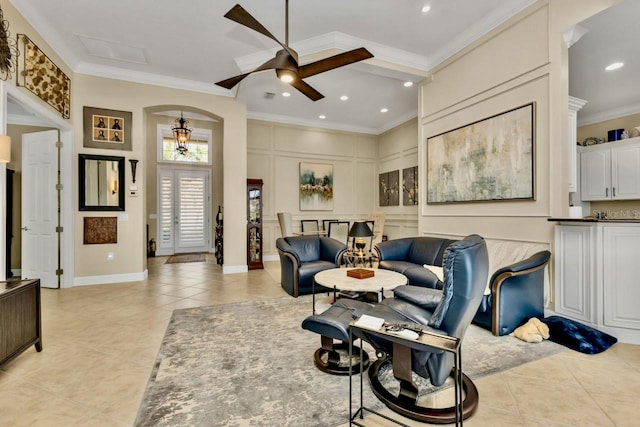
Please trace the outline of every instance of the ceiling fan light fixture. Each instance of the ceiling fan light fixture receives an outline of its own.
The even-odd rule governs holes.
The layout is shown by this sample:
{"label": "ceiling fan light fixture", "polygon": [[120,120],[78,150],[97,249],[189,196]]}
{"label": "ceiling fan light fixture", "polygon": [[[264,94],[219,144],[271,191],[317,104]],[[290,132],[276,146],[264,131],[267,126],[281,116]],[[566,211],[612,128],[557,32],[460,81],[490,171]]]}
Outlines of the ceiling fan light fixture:
{"label": "ceiling fan light fixture", "polygon": [[289,83],[293,82],[296,78],[296,76],[294,72],[290,70],[279,69],[275,71],[277,75],[280,80],[285,83]]}
{"label": "ceiling fan light fixture", "polygon": [[402,85],[405,87],[409,87],[413,86],[413,82],[409,81],[407,81]]}

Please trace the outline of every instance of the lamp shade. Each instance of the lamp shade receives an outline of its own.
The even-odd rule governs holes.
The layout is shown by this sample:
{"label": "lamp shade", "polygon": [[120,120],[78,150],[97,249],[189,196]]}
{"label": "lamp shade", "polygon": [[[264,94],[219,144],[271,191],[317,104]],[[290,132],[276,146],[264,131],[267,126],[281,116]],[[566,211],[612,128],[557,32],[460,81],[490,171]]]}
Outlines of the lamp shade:
{"label": "lamp shade", "polygon": [[0,162],[7,163],[11,162],[11,137],[4,135],[0,135]]}
{"label": "lamp shade", "polygon": [[356,221],[352,226],[349,232],[349,237],[368,237],[373,236],[373,232],[369,226],[365,221]]}

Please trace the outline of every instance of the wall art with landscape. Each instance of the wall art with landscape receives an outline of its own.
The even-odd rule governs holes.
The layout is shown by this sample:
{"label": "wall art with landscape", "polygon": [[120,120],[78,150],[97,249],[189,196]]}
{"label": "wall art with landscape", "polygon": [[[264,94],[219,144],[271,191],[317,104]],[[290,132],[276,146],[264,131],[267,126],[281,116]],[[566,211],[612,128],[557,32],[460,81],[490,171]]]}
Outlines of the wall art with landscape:
{"label": "wall art with landscape", "polygon": [[301,162],[299,174],[299,191],[300,211],[319,210],[333,210],[333,165],[329,164],[307,163]]}

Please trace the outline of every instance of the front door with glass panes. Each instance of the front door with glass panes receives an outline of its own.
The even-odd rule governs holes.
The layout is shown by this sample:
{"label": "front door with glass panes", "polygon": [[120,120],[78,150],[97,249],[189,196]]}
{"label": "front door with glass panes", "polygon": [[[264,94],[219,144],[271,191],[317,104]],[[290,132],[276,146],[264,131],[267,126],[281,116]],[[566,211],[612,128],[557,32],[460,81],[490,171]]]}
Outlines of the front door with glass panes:
{"label": "front door with glass panes", "polygon": [[209,204],[209,170],[184,170],[169,168],[159,168],[158,179],[159,196],[158,201],[158,255],[167,255],[178,253],[209,252],[210,248],[211,211]]}

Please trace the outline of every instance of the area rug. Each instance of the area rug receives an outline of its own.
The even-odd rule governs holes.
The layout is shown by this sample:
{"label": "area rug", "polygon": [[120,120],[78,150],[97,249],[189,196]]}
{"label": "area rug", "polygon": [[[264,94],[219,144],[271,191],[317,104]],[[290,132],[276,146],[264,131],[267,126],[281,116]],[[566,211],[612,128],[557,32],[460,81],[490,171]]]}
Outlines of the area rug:
{"label": "area rug", "polygon": [[[301,323],[312,311],[310,295],[296,299],[288,297],[268,300],[177,310],[173,313],[140,406],[135,426],[292,426],[301,427],[334,426],[348,422],[349,406],[349,378],[322,373],[313,365],[313,354],[320,344],[319,336],[301,328]],[[488,331],[471,325],[463,344],[463,370],[473,379],[560,352],[565,348],[549,341],[537,344],[526,343],[512,337],[495,337]],[[384,407],[372,394],[365,379],[364,402],[366,406],[379,409]],[[376,357],[370,348],[370,358]]]}
{"label": "area rug", "polygon": [[549,328],[550,336],[550,340],[576,351],[587,354],[597,354],[604,351],[617,342],[617,338],[576,321],[558,316],[551,316],[542,320]]}
{"label": "area rug", "polygon": [[204,253],[189,253],[187,254],[173,255],[168,258],[166,262],[167,264],[172,263],[182,263],[201,262],[205,262],[206,258]]}

